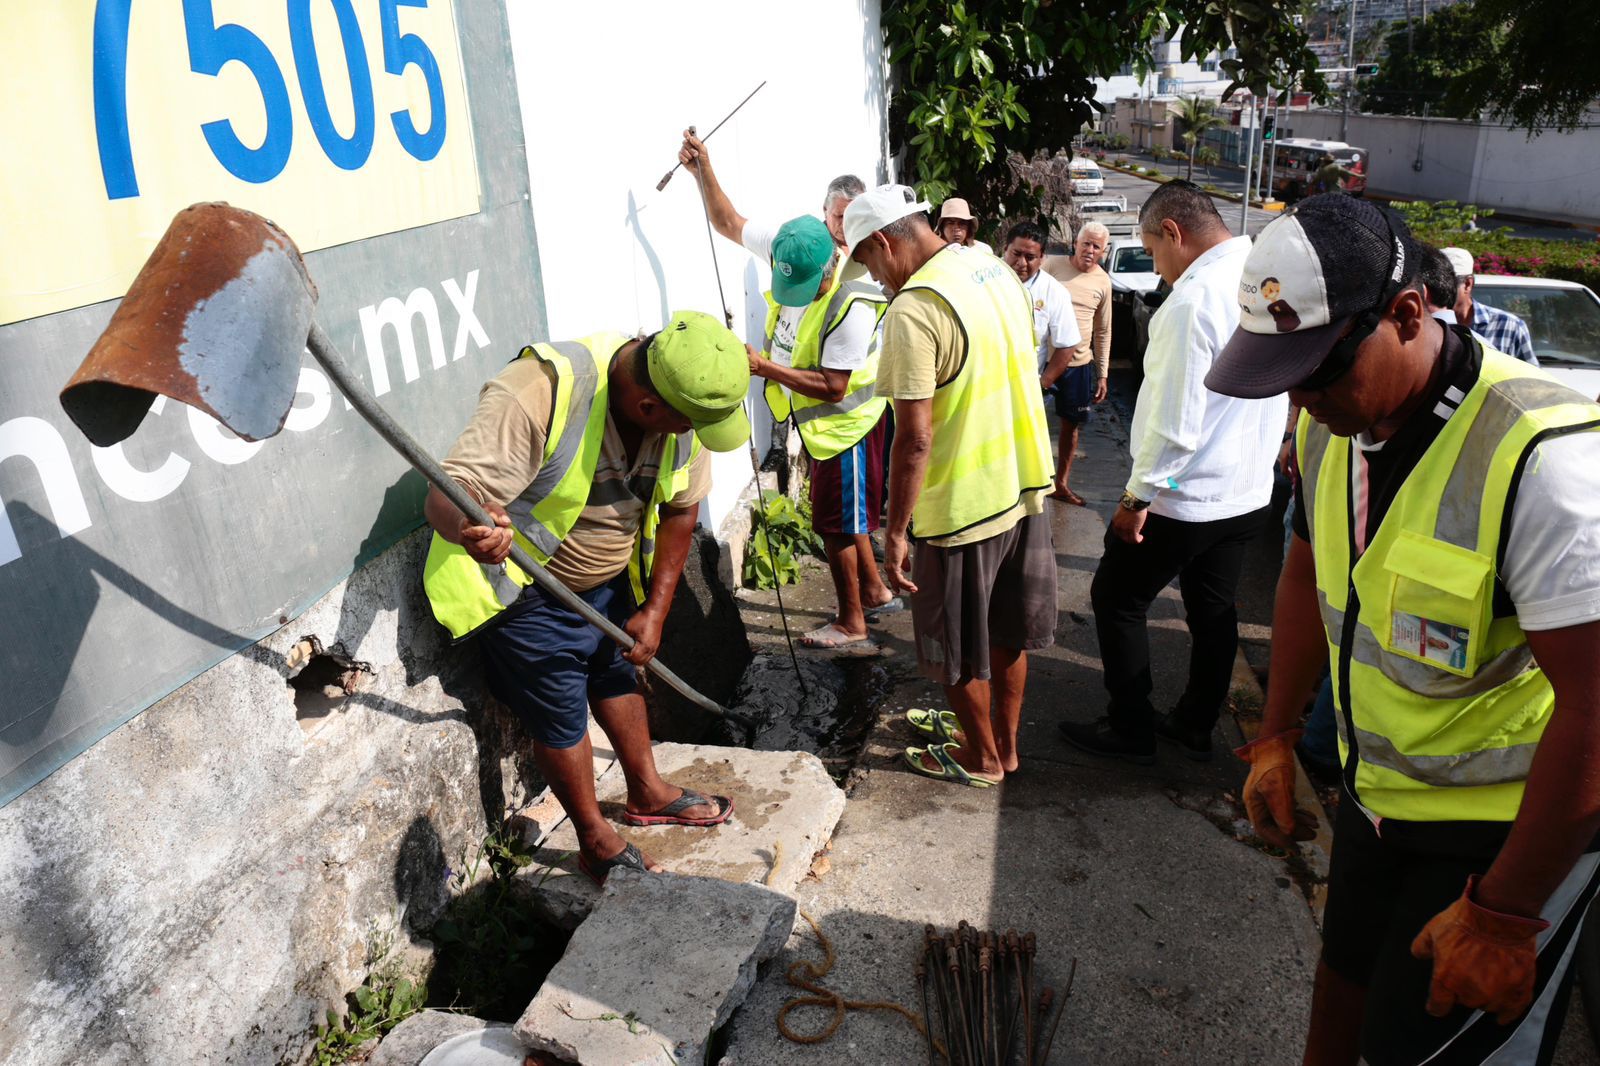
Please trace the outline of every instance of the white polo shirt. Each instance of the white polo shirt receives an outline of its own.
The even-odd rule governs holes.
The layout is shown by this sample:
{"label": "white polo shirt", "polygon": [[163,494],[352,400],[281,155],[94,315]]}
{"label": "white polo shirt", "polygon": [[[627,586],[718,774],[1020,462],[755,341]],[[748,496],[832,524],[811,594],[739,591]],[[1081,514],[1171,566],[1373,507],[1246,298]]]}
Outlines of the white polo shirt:
{"label": "white polo shirt", "polygon": [[1034,331],[1038,344],[1037,358],[1040,371],[1044,370],[1054,349],[1078,347],[1082,339],[1070,294],[1062,282],[1040,269],[1024,284],[1032,303],[1034,322]]}

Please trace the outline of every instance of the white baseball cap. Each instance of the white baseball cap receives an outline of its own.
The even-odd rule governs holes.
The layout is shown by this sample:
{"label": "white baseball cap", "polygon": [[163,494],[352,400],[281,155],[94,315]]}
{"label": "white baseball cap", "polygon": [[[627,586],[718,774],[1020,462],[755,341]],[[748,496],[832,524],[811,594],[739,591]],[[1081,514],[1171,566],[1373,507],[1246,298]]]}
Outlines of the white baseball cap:
{"label": "white baseball cap", "polygon": [[1458,279],[1469,278],[1474,274],[1474,258],[1471,252],[1464,248],[1451,246],[1439,250],[1450,263]]}
{"label": "white baseball cap", "polygon": [[904,185],[888,184],[869,190],[852,200],[844,212],[842,223],[847,255],[852,255],[855,248],[866,236],[912,214],[930,211],[929,202],[918,200],[914,190]]}

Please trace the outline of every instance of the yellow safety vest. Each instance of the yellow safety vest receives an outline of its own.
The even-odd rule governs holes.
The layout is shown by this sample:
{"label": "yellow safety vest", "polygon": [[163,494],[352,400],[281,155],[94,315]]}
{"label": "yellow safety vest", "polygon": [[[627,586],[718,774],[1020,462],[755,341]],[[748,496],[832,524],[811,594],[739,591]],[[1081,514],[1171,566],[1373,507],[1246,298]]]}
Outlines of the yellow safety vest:
{"label": "yellow safety vest", "polygon": [[[521,349],[520,358],[539,357],[554,369],[557,380],[541,466],[532,483],[505,508],[511,520],[515,542],[542,565],[547,564],[582,513],[590,495],[606,425],[610,363],[615,354],[629,339],[619,333],[601,333],[573,342],[538,344]],[[474,633],[517,600],[532,578],[509,559],[497,567],[473,561],[463,548],[434,533],[425,566],[424,586],[436,618],[459,640]],[[702,446],[691,431],[665,439],[654,488],[646,507],[628,570],[636,602],[643,603],[654,557],[660,505],[678,495],[689,483],[689,465]]]}
{"label": "yellow safety vest", "polygon": [[1511,821],[1518,811],[1527,774],[1555,701],[1551,686],[1535,662],[1514,614],[1497,617],[1494,608],[1503,526],[1521,469],[1533,447],[1548,436],[1600,427],[1600,407],[1531,366],[1485,347],[1480,377],[1403,483],[1366,550],[1351,564],[1354,540],[1351,440],[1334,436],[1303,413],[1297,428],[1297,453],[1314,556],[1318,598],[1330,650],[1341,755],[1348,771],[1353,759],[1357,801],[1373,817],[1420,821]]}
{"label": "yellow safety vest", "polygon": [[[807,452],[815,459],[828,460],[853,446],[876,426],[888,402],[874,393],[878,362],[877,335],[875,331],[866,363],[851,373],[844,397],[833,403],[796,393],[768,380],[763,393],[774,419],[781,423],[793,415]],[[806,308],[797,327],[791,365],[800,371],[820,367],[822,345],[858,302],[874,303],[875,322],[881,319],[889,303],[878,288],[864,281],[842,282],[845,262],[840,256],[830,288]],[[773,339],[782,308],[767,291],[764,295],[769,308],[765,329],[764,356],[771,358]]]}
{"label": "yellow safety vest", "polygon": [[1049,487],[1053,477],[1050,443],[1038,373],[1031,299],[1015,274],[1004,262],[980,251],[950,246],[933,255],[899,291],[925,289],[936,293],[954,311],[967,342],[966,358],[955,377],[938,387],[932,399],[932,443],[922,491],[912,517],[912,530],[919,538],[947,537],[1011,510],[1027,491]]}

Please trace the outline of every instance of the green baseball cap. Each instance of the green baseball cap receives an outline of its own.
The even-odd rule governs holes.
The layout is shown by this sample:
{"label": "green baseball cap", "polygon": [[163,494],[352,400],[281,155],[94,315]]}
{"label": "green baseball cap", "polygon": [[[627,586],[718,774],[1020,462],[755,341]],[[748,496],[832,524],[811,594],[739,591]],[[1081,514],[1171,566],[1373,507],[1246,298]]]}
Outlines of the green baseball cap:
{"label": "green baseball cap", "polygon": [[742,404],[749,388],[750,376],[746,348],[736,335],[711,315],[696,311],[677,311],[655,337],[646,356],[652,384],[671,407],[689,419],[704,448],[724,453],[741,447],[749,437],[750,426]]}
{"label": "green baseball cap", "polygon": [[815,217],[807,215],[790,220],[781,226],[772,244],[772,296],[782,306],[806,307],[816,300],[824,270],[835,254],[835,245],[824,223]]}

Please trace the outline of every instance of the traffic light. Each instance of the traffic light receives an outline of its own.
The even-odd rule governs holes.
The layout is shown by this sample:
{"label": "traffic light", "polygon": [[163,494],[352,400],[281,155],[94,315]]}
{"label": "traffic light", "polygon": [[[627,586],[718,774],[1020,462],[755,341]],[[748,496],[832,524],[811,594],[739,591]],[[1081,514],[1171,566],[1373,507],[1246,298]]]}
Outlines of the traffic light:
{"label": "traffic light", "polygon": [[1375,63],[1361,64],[1355,67],[1355,74],[1359,77],[1371,77],[1377,75],[1379,68],[1379,64]]}
{"label": "traffic light", "polygon": [[1270,114],[1264,117],[1263,128],[1263,141],[1272,141],[1275,139],[1276,125],[1276,116]]}

